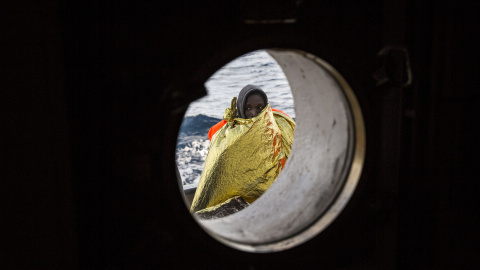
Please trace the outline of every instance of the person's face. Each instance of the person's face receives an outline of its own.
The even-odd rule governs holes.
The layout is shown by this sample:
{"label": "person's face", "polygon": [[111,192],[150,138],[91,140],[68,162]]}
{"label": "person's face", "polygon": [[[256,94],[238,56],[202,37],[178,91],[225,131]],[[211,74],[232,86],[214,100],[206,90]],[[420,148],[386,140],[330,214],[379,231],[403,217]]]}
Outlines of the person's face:
{"label": "person's face", "polygon": [[261,95],[257,94],[252,94],[247,97],[247,98],[244,109],[245,115],[248,118],[252,118],[258,115],[263,109],[266,105]]}

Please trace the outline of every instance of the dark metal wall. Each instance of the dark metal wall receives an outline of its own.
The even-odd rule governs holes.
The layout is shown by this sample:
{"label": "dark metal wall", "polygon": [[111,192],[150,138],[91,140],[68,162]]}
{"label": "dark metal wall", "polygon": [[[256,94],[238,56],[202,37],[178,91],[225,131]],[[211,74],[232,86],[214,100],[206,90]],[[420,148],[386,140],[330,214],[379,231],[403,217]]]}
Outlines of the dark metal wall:
{"label": "dark metal wall", "polygon": [[[23,266],[97,268],[139,267],[261,269],[266,268],[451,268],[459,265],[471,267],[478,263],[475,230],[478,224],[477,170],[478,134],[476,108],[480,98],[476,87],[479,56],[473,42],[478,35],[478,4],[434,3],[426,1],[378,1],[367,4],[356,1],[255,1],[179,1],[166,4],[137,1],[127,5],[96,3],[13,3],[1,8],[1,141],[1,266],[16,268]],[[203,84],[218,68],[246,52],[271,47],[300,49],[319,56],[334,66],[350,83],[361,103],[367,128],[367,152],[365,168],[357,191],[340,217],[319,236],[294,249],[272,254],[250,254],[228,248],[207,235],[194,221],[183,204],[176,181],[174,155],[177,132],[188,103],[206,94]],[[406,87],[394,82],[376,87],[372,74],[378,65],[377,53],[386,46],[403,46],[409,52],[413,83]],[[295,18],[295,23],[262,23]]]}

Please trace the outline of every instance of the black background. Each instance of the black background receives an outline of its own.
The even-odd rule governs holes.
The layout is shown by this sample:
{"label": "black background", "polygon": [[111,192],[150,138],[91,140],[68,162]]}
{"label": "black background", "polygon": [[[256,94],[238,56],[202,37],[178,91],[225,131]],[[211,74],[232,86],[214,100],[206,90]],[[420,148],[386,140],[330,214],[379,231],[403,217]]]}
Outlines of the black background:
{"label": "black background", "polygon": [[[364,3],[359,1],[242,1],[133,1],[129,4],[88,2],[69,3],[45,1],[11,1],[0,8],[0,91],[1,141],[0,268],[142,268],[193,269],[209,268],[230,269],[394,268],[461,269],[478,267],[478,151],[479,55],[476,41],[479,37],[479,4],[473,1],[380,1]],[[306,51],[322,58],[338,69],[351,85],[361,104],[367,128],[367,152],[364,170],[357,190],[345,210],[324,232],[301,246],[282,252],[266,254],[251,254],[229,248],[210,237],[196,224],[183,204],[175,176],[174,150],[179,127],[188,103],[206,94],[203,83],[224,64],[247,52],[267,48],[291,48]],[[377,87],[371,77],[377,53],[386,46],[404,46],[409,53],[413,79],[411,86],[391,84]],[[258,21],[297,18],[295,23],[262,24]]]}

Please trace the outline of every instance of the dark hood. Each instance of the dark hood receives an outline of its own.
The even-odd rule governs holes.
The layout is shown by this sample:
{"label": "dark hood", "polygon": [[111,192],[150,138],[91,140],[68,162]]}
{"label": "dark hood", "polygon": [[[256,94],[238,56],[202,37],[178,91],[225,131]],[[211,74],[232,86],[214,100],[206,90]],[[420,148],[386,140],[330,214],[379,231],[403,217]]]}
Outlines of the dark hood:
{"label": "dark hood", "polygon": [[244,107],[248,95],[254,92],[259,94],[263,96],[264,97],[265,105],[268,103],[268,99],[266,94],[265,93],[260,87],[253,85],[246,85],[240,92],[237,99],[237,113],[239,117],[245,119],[246,117],[244,111]]}

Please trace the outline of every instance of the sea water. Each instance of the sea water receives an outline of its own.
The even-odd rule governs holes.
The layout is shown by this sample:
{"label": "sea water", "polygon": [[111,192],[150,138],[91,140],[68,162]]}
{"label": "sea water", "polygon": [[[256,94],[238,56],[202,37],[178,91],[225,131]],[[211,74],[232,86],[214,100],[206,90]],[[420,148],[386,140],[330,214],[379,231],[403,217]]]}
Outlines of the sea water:
{"label": "sea water", "polygon": [[295,119],[294,104],[289,84],[281,68],[277,63],[267,52],[261,50],[246,54],[232,61],[217,71],[205,84],[207,92],[206,96],[190,104],[183,120],[177,142],[176,153],[176,162],[183,184],[196,186],[198,184],[210,143],[208,136],[209,129],[221,120],[225,109],[230,106],[232,98],[237,96],[240,91],[246,84],[258,85],[267,95],[272,108],[279,109]]}

